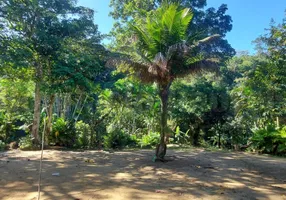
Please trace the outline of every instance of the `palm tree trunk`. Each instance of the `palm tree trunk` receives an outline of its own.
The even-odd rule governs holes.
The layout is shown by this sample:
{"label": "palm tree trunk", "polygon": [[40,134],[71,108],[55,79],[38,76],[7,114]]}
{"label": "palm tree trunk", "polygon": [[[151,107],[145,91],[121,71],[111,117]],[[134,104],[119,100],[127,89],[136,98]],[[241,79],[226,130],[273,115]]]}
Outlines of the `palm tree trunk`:
{"label": "palm tree trunk", "polygon": [[159,94],[161,102],[161,112],[160,131],[160,142],[157,146],[156,151],[156,158],[160,160],[164,160],[164,156],[166,155],[167,146],[166,145],[165,137],[167,130],[167,125],[168,109],[168,105],[169,89],[171,84],[166,84],[168,85],[160,85],[159,88]]}
{"label": "palm tree trunk", "polygon": [[36,81],[35,90],[35,94],[34,109],[34,113],[32,129],[32,134],[34,138],[34,141],[37,145],[39,142],[39,134],[40,116],[41,99],[40,88],[40,82],[38,81]]}

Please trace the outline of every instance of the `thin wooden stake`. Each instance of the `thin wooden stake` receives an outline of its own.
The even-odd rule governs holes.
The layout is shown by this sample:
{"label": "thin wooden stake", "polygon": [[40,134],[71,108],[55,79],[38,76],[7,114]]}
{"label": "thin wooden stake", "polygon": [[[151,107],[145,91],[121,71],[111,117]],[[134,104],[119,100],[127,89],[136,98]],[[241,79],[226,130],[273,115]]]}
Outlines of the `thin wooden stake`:
{"label": "thin wooden stake", "polygon": [[42,171],[42,163],[43,157],[44,141],[45,130],[46,122],[46,117],[44,117],[44,127],[42,135],[41,154],[40,164],[39,173],[38,188],[38,200],[40,200],[41,189],[41,185]]}

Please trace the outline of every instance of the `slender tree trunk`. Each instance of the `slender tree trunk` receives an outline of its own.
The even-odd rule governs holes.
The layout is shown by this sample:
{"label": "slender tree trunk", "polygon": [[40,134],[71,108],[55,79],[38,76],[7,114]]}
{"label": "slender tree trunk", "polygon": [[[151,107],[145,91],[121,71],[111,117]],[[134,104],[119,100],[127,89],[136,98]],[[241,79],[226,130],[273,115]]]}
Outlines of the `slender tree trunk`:
{"label": "slender tree trunk", "polygon": [[166,154],[167,147],[166,145],[165,136],[167,131],[167,127],[168,107],[168,101],[170,84],[166,85],[163,85],[159,86],[159,94],[161,102],[161,112],[160,131],[160,142],[157,146],[156,151],[156,158],[163,161]]}
{"label": "slender tree trunk", "polygon": [[35,95],[34,108],[34,112],[32,130],[32,134],[34,138],[34,142],[35,144],[39,144],[40,143],[39,136],[40,118],[41,110],[41,90],[40,92],[41,87],[42,75],[43,75],[42,70],[42,66],[40,60],[40,58],[38,57],[34,67],[35,67]]}
{"label": "slender tree trunk", "polygon": [[61,106],[62,104],[61,109],[62,107],[61,113],[61,117],[65,119],[66,119],[67,116],[69,119],[68,106],[67,96],[68,95],[64,94],[63,95],[61,98]]}
{"label": "slender tree trunk", "polygon": [[64,108],[65,111],[64,116],[65,114],[65,118],[69,118],[70,120],[71,117],[72,109],[70,96],[67,94],[65,96],[65,110]]}
{"label": "slender tree trunk", "polygon": [[49,138],[48,140],[50,133],[51,135],[52,129],[52,121],[53,107],[55,100],[55,94],[52,94],[50,97],[49,104],[47,109],[48,113],[48,116],[46,128],[46,145],[50,144],[49,143]]}
{"label": "slender tree trunk", "polygon": [[40,81],[38,80],[36,81],[35,90],[35,94],[34,111],[33,123],[32,130],[32,134],[34,138],[34,141],[37,145],[39,142],[39,132],[40,118],[41,100],[40,85]]}
{"label": "slender tree trunk", "polygon": [[58,117],[62,117],[61,114],[61,102],[60,97],[61,99],[60,95],[61,94],[57,95],[56,100],[56,112]]}
{"label": "slender tree trunk", "polygon": [[221,131],[219,129],[219,134],[218,147],[221,148]]}

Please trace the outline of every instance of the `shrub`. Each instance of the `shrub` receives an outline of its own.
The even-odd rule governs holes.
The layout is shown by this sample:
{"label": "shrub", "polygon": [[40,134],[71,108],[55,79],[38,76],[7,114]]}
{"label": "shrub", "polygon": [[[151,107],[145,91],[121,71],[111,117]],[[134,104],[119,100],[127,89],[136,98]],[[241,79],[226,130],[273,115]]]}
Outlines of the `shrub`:
{"label": "shrub", "polygon": [[131,146],[135,146],[136,144],[136,140],[133,138],[128,134],[127,134],[121,130],[117,129],[114,130],[110,132],[105,136],[104,137],[104,146],[105,148],[120,149],[124,147]]}
{"label": "shrub", "polygon": [[67,128],[67,123],[63,118],[59,118],[53,123],[53,127],[52,127],[54,132],[57,133],[55,132],[61,133],[65,132]]}
{"label": "shrub", "polygon": [[185,132],[181,131],[179,126],[177,126],[174,133],[174,142],[178,144],[186,144],[190,143],[190,135],[189,137],[190,128],[189,130]]}
{"label": "shrub", "polygon": [[33,140],[34,138],[30,135],[28,135],[20,139],[19,144],[19,148],[22,150],[34,150],[39,148],[33,144]]}
{"label": "shrub", "polygon": [[90,126],[82,121],[78,121],[80,122],[77,122],[75,126],[77,137],[77,145],[80,147],[88,147],[90,142],[90,137],[91,133]]}
{"label": "shrub", "polygon": [[0,151],[2,151],[6,149],[6,145],[1,139],[0,141]]}
{"label": "shrub", "polygon": [[59,118],[55,120],[52,125],[52,134],[49,135],[49,141],[52,143],[56,143],[54,144],[60,145],[61,141],[61,139],[62,135],[66,132],[67,128],[67,123],[63,118]]}
{"label": "shrub", "polygon": [[251,137],[252,144],[252,148],[259,151],[263,153],[278,154],[285,154],[286,152],[286,126],[281,129],[276,129],[274,125],[270,125],[262,129],[255,130],[252,139]]}
{"label": "shrub", "polygon": [[77,138],[76,137],[76,132],[75,125],[74,121],[64,121],[66,120],[62,118],[58,118],[53,124],[53,131],[51,135],[50,136],[50,140],[51,142],[61,146],[71,147],[75,147],[76,145]]}
{"label": "shrub", "polygon": [[152,132],[146,135],[143,135],[139,142],[140,146],[143,147],[153,147],[157,145],[159,143],[160,139],[160,133],[154,132]]}
{"label": "shrub", "polygon": [[220,142],[221,147],[225,147],[227,143],[227,139],[226,135],[217,133],[216,134],[210,137],[210,141],[213,146],[217,146],[218,148],[219,144]]}

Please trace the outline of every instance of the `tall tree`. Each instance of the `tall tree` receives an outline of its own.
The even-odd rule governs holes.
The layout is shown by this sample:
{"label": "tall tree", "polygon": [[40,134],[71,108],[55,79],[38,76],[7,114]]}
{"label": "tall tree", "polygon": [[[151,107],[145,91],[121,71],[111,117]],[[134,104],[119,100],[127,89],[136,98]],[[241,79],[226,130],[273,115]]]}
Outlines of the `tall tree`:
{"label": "tall tree", "polygon": [[213,35],[197,40],[197,37],[193,37],[195,33],[189,33],[188,28],[194,15],[190,9],[181,7],[180,5],[175,3],[171,4],[165,3],[155,11],[149,12],[147,18],[140,18],[136,19],[135,24],[129,24],[131,27],[135,36],[133,43],[135,45],[121,48],[127,53],[129,52],[128,57],[113,58],[110,63],[131,71],[139,77],[141,81],[148,83],[157,83],[159,92],[159,96],[161,100],[161,109],[160,134],[161,138],[160,143],[156,149],[156,159],[163,160],[166,153],[166,146],[165,135],[167,131],[168,105],[169,90],[172,83],[176,78],[183,77],[189,74],[198,73],[205,69],[210,70],[217,69],[217,62],[220,58],[216,53],[210,55],[205,46],[219,38],[219,35]]}
{"label": "tall tree", "polygon": [[128,45],[132,44],[132,32],[126,24],[128,23],[135,23],[135,19],[142,18],[146,18],[148,12],[156,9],[164,3],[170,4],[172,3],[176,3],[186,8],[190,8],[194,15],[192,21],[188,27],[188,33],[192,33],[193,38],[199,41],[199,38],[206,37],[213,34],[219,34],[223,36],[210,44],[204,46],[204,51],[210,52],[214,55],[214,52],[222,57],[227,58],[231,57],[235,54],[234,50],[223,37],[232,29],[232,20],[230,16],[226,14],[227,9],[228,9],[226,4],[223,4],[217,9],[211,7],[211,8],[206,9],[207,4],[207,0],[131,0],[133,1],[125,0],[111,0],[110,5],[113,9],[110,14],[116,21],[113,29],[111,33],[112,37],[114,40],[112,43],[112,48],[117,50],[123,45]]}
{"label": "tall tree", "polygon": [[10,65],[13,67],[30,67],[34,70],[35,90],[34,117],[33,122],[32,133],[37,143],[38,139],[38,133],[40,120],[41,98],[41,91],[43,83],[43,79],[50,74],[53,62],[62,46],[62,42],[71,38],[80,40],[84,38],[91,38],[98,37],[97,27],[93,22],[93,10],[83,7],[78,7],[75,0],[52,0],[48,1],[42,0],[4,0],[0,2],[0,20],[2,29],[0,38],[2,44],[1,59],[2,65]]}
{"label": "tall tree", "polygon": [[[245,76],[238,80],[238,85],[234,88],[233,92],[238,112],[238,114],[242,114],[249,113],[249,118],[259,127],[263,127],[268,123],[275,123],[279,124],[279,118],[281,117],[285,119],[286,110],[285,109],[285,101],[286,95],[285,91],[286,77],[286,33],[286,20],[285,18],[281,24],[276,25],[272,22],[270,27],[265,35],[259,37],[255,42],[257,45],[258,55],[249,58],[245,57],[238,58],[244,61],[239,65],[250,63],[253,67],[243,75]],[[240,66],[242,69],[244,66]]]}
{"label": "tall tree", "polygon": [[56,98],[56,94],[60,94],[75,93],[75,91],[79,91],[82,93],[89,93],[92,89],[94,85],[94,80],[97,75],[102,71],[104,64],[104,59],[105,49],[99,44],[100,40],[100,37],[95,37],[93,38],[84,38],[80,39],[76,38],[72,38],[66,39],[62,41],[61,48],[59,49],[50,66],[49,76],[46,76],[44,86],[46,93],[49,97],[48,105],[47,108],[48,112],[47,129],[47,136],[51,131],[51,126],[53,109],[53,105]]}

